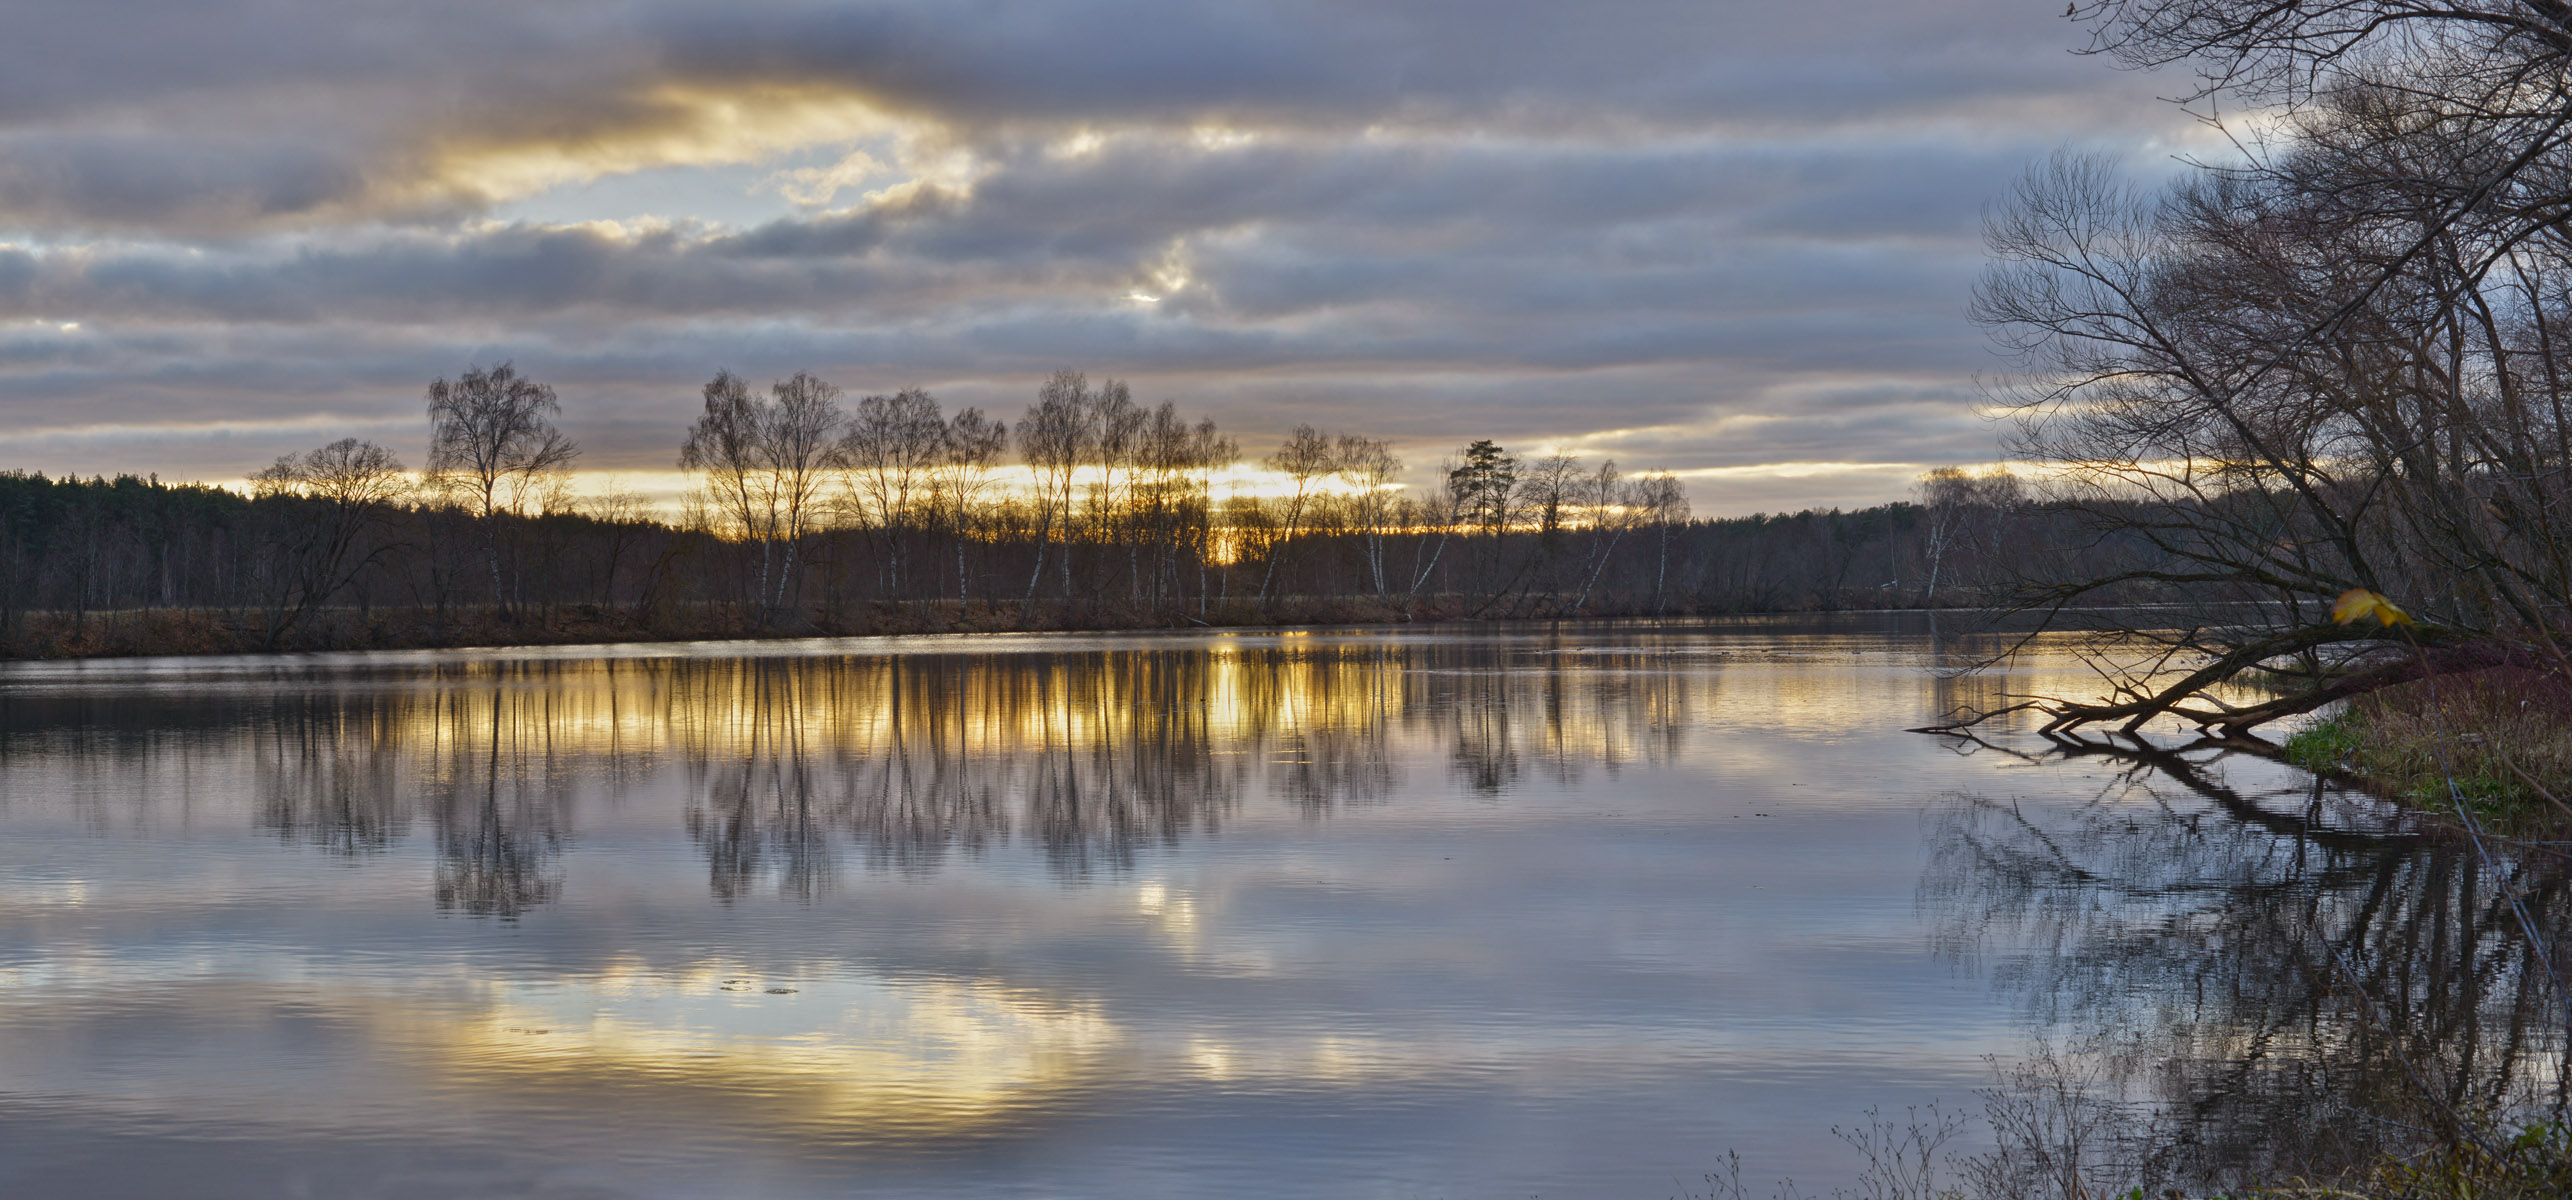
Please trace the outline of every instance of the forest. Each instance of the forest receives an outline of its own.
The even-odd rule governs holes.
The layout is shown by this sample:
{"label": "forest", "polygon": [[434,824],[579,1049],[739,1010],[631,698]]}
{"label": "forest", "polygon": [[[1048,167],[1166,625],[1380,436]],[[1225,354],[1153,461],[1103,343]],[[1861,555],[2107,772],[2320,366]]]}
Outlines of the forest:
{"label": "forest", "polygon": [[[760,387],[721,371],[675,459],[698,483],[675,514],[624,491],[576,495],[568,481],[579,450],[557,430],[554,391],[503,363],[429,386],[431,461],[415,473],[384,447],[350,438],[283,458],[252,475],[248,494],[209,485],[0,472],[0,652],[14,657],[908,632],[1774,612],[1990,603],[2024,569],[2025,523],[2045,519],[2010,475],[1932,471],[1914,501],[1864,509],[1695,520],[1676,478],[1470,440],[1437,467],[1430,496],[1398,486],[1405,466],[1385,441],[1298,425],[1270,453],[1250,455],[1211,421],[1135,401],[1127,384],[1057,372],[1012,424],[911,389],[856,398],[808,372]],[[1257,495],[1233,490],[1228,473],[1248,462],[1277,482]]]}

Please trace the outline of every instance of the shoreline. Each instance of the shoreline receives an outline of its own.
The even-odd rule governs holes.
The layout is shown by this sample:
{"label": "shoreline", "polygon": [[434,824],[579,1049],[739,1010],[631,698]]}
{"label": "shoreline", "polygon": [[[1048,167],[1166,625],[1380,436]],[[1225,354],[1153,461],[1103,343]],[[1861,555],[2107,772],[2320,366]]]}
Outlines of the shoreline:
{"label": "shoreline", "polygon": [[1990,606],[1647,610],[1612,606],[1572,613],[1539,603],[1506,612],[1475,612],[1456,598],[1438,598],[1404,609],[1338,600],[1256,606],[1237,604],[1205,614],[1127,614],[1039,602],[1025,621],[1017,603],[960,611],[952,601],[869,605],[864,611],[772,624],[767,630],[730,608],[642,616],[579,605],[505,616],[495,610],[434,612],[414,609],[333,612],[292,638],[266,639],[257,613],[214,613],[159,609],[87,614],[26,614],[0,642],[0,665],[130,658],[196,658],[395,651],[497,650],[732,642],[749,644],[824,639],[982,635],[1106,634],[1191,631],[1466,626],[1575,621],[1716,621],[1756,618],[1824,618],[1891,614],[1995,616],[2003,611]]}
{"label": "shoreline", "polygon": [[2341,780],[2426,817],[2461,824],[2455,807],[2462,803],[2478,822],[2503,837],[2558,833],[2572,823],[2572,697],[2572,681],[2527,668],[2489,668],[2396,685],[2355,698],[2291,734],[2279,745],[2280,758],[2300,768]]}

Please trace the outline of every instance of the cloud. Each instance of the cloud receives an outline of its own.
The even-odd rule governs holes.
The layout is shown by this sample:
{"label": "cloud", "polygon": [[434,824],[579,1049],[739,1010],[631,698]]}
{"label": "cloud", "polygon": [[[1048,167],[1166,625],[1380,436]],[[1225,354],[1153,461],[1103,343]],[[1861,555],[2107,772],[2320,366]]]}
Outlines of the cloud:
{"label": "cloud", "polygon": [[1955,262],[1978,255],[1973,211],[1958,180],[1991,181],[2039,146],[1957,157],[1924,146],[1817,149],[1701,143],[1600,147],[1578,142],[1296,139],[1205,147],[1190,137],[1135,133],[1069,158],[1022,146],[954,186],[882,189],[854,207],[738,230],[678,222],[478,225],[452,231],[396,229],[207,245],[131,240],[0,251],[0,314],[149,320],[298,321],[329,317],[390,321],[561,316],[667,317],[760,312],[877,321],[1014,293],[1081,307],[1142,288],[1212,322],[1306,318],[1355,305],[1404,306],[1434,317],[1464,307],[1492,316],[1699,315],[1747,306],[1768,314],[1949,286]]}
{"label": "cloud", "polygon": [[1743,125],[1802,131],[1854,122],[1989,119],[1991,104],[2060,103],[2098,90],[2099,71],[2056,53],[2066,33],[2000,2],[1872,6],[1860,23],[1706,5],[1273,3],[814,4],[578,3],[539,6],[447,0],[328,13],[274,0],[148,1],[111,7],[18,6],[0,66],[0,228],[208,233],[385,220],[441,222],[556,184],[660,166],[750,162],[796,147],[839,143],[892,131],[970,141],[1101,124],[1180,129],[1216,124],[1302,131],[1556,129],[1596,137]]}
{"label": "cloud", "polygon": [[777,171],[762,181],[761,188],[774,190],[802,209],[828,208],[841,192],[860,188],[871,182],[886,182],[887,166],[863,151],[856,151],[843,156],[828,166],[794,168]]}
{"label": "cloud", "polygon": [[[1480,3],[787,3],[746,8],[683,0],[592,0],[542,6],[451,0],[328,12],[273,0],[29,8],[0,47],[0,454],[91,469],[165,469],[294,449],[318,416],[399,429],[429,377],[509,357],[563,389],[569,418],[602,466],[661,467],[707,372],[821,370],[860,392],[917,383],[1009,413],[1051,368],[1076,365],[1213,414],[1255,444],[1300,419],[1397,438],[1421,467],[1468,432],[1689,470],[1736,493],[1788,475],[1702,475],[1778,462],[1882,464],[1991,458],[1993,432],[1972,413],[1969,377],[1989,360],[1960,312],[1979,259],[1978,212],[2022,165],[2068,139],[2133,149],[2187,136],[2138,79],[2062,53],[2073,31],[1996,0],[1867,6],[1862,21],[1827,6]],[[741,195],[718,211],[685,203],[717,180]]]}

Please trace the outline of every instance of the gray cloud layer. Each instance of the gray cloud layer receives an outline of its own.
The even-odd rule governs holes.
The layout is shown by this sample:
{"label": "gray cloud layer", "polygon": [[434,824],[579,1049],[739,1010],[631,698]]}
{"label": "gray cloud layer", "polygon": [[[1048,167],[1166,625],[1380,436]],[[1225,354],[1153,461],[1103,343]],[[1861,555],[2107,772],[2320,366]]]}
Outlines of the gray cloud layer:
{"label": "gray cloud layer", "polygon": [[[1256,441],[1299,418],[1397,436],[1417,461],[1470,436],[1573,443],[1643,465],[1702,470],[1781,462],[1919,463],[1990,458],[1992,432],[1970,413],[1970,375],[1988,360],[1959,312],[1979,255],[1976,212],[2023,164],[2069,138],[2134,149],[2179,128],[2143,82],[2064,53],[2077,31],[2031,3],[1862,4],[882,3],[297,4],[179,2],[8,6],[0,57],[0,465],[233,476],[335,421],[400,441],[427,377],[503,356],[556,383],[596,465],[663,466],[701,378],[719,364],[760,374],[816,367],[857,391],[920,383],[1009,412],[1051,367],[1079,365],[1212,412]],[[573,225],[507,216],[515,201],[634,170],[689,169],[749,187],[789,162],[826,163],[863,148],[866,180],[811,210],[777,201],[751,223],[668,209]],[[1760,506],[1761,488],[1716,473],[1699,489],[1725,509]],[[1850,475],[1859,503],[1901,483],[1882,471]]]}

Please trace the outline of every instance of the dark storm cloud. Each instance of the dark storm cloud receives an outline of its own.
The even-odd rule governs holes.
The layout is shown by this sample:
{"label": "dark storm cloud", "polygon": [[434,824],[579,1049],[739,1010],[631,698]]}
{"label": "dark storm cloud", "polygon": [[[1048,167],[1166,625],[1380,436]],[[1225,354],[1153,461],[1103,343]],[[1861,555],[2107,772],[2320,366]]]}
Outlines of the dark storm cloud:
{"label": "dark storm cloud", "polygon": [[[2032,3],[1222,3],[489,3],[461,0],[332,5],[174,2],[7,6],[0,46],[0,458],[104,446],[173,463],[313,442],[316,421],[389,431],[414,420],[427,377],[511,357],[560,386],[598,465],[663,465],[696,383],[719,363],[758,373],[818,367],[861,391],[920,382],[1013,413],[1033,379],[1062,364],[1118,376],[1216,415],[1257,443],[1298,418],[1399,437],[1417,464],[1466,435],[1549,442],[1705,472],[1789,461],[1907,463],[1990,457],[1966,381],[1989,360],[1959,312],[1978,259],[1977,212],[2023,164],[2072,137],[2130,146],[2175,127],[2141,82],[2063,53],[2076,31]],[[876,170],[794,215],[749,221],[664,209],[582,225],[507,216],[515,198],[628,171],[730,165],[743,189],[791,160],[813,170],[862,145]]]}

